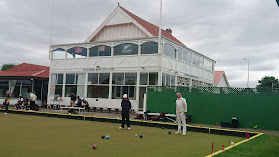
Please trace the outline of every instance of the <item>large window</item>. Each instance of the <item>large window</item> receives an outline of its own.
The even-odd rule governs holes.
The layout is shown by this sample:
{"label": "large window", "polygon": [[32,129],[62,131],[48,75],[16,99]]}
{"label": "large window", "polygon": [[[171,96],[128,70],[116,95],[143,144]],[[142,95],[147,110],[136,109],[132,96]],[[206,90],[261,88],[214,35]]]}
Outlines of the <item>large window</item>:
{"label": "large window", "polygon": [[187,62],[191,63],[192,61],[192,52],[188,50],[187,51]]}
{"label": "large window", "polygon": [[140,85],[158,85],[158,73],[140,73]]}
{"label": "large window", "polygon": [[167,56],[174,58],[176,58],[176,49],[171,45],[167,43],[165,43],[164,46],[164,54]]}
{"label": "large window", "polygon": [[90,98],[108,98],[109,96],[109,86],[93,85],[88,85],[88,90],[87,97]]}
{"label": "large window", "polygon": [[87,49],[83,47],[72,47],[74,48],[70,48],[67,52],[67,58],[83,58],[87,57]]}
{"label": "large window", "polygon": [[210,70],[209,65],[209,61],[206,59],[204,59],[204,69],[209,70]]}
{"label": "large window", "polygon": [[162,73],[162,86],[175,86],[175,75],[165,74],[167,73]]}
{"label": "large window", "polygon": [[109,96],[109,86],[110,74],[108,73],[89,73],[88,75],[88,79],[87,96],[89,98],[108,98]]}
{"label": "large window", "polygon": [[56,49],[54,50],[52,55],[52,59],[65,59],[65,50],[61,48]]}
{"label": "large window", "polygon": [[9,91],[9,81],[7,80],[0,80],[0,95],[1,97],[5,97],[7,91]]}
{"label": "large window", "polygon": [[209,64],[209,70],[212,71],[214,70],[214,63],[210,61]]}
{"label": "large window", "polygon": [[204,58],[200,57],[200,62],[199,63],[200,67],[203,67],[204,65]]}
{"label": "large window", "polygon": [[80,74],[82,73],[74,73],[72,74],[66,74],[66,79],[65,92],[65,96],[68,97],[69,97],[71,93],[73,93],[77,95],[77,96],[84,97],[85,79],[85,75],[84,73]]}
{"label": "large window", "polygon": [[51,80],[50,91],[50,95],[56,97],[62,97],[63,80],[63,78],[64,74],[60,73],[58,74],[51,74]]}
{"label": "large window", "polygon": [[131,55],[138,54],[138,45],[130,43],[127,43],[118,45],[114,48],[114,55]]}
{"label": "large window", "polygon": [[22,81],[21,95],[28,97],[26,98],[29,99],[30,99],[30,94],[29,94],[31,90],[32,92],[31,84],[31,80],[22,80]]}
{"label": "large window", "polygon": [[112,79],[113,77],[112,84],[113,84],[112,91],[112,98],[115,99],[122,99],[123,94],[127,94],[129,98],[129,99],[133,100],[136,99],[136,92],[137,78],[137,74],[135,73],[114,73]]}
{"label": "large window", "polygon": [[103,45],[98,45],[100,46],[97,46],[90,48],[89,55],[89,57],[104,56],[111,56],[111,47]]}
{"label": "large window", "polygon": [[[43,81],[41,80],[34,80],[34,92],[36,95],[38,99],[42,99],[42,95]],[[63,80],[62,78],[62,82],[63,84]]]}
{"label": "large window", "polygon": [[18,98],[20,94],[20,92],[21,80],[11,80],[10,83],[10,92],[12,97]]}
{"label": "large window", "polygon": [[200,64],[200,57],[198,55],[194,54],[193,55],[193,64],[199,66]]}
{"label": "large window", "polygon": [[187,52],[185,51],[181,48],[179,48],[178,51],[178,58],[179,60],[183,60],[185,58],[182,58],[186,55],[182,53]]}
{"label": "large window", "polygon": [[156,42],[147,42],[143,44],[142,43],[141,50],[141,54],[153,54],[158,53],[158,43]]}

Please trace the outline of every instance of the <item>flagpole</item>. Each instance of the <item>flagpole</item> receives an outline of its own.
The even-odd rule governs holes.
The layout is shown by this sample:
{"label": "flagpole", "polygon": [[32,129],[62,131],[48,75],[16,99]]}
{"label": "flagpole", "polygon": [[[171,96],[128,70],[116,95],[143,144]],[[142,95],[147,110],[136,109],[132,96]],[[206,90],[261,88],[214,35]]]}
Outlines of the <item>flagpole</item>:
{"label": "flagpole", "polygon": [[[158,66],[160,66],[161,68],[162,64],[162,54],[161,49],[162,51],[161,44],[161,35],[162,19],[162,0],[160,0],[160,19],[159,28],[158,43]],[[159,69],[161,69],[158,76],[159,85],[162,86],[162,68]]]}
{"label": "flagpole", "polygon": [[[160,0],[160,18],[159,31],[159,46],[161,42],[161,34],[162,20],[162,0]],[[160,45],[160,47],[161,47],[161,46]],[[160,53],[160,50],[159,51]]]}
{"label": "flagpole", "polygon": [[52,39],[53,25],[54,8],[54,0],[53,0],[52,9],[51,20],[50,33],[49,49],[49,60],[51,58],[50,53],[51,55],[51,51]]}

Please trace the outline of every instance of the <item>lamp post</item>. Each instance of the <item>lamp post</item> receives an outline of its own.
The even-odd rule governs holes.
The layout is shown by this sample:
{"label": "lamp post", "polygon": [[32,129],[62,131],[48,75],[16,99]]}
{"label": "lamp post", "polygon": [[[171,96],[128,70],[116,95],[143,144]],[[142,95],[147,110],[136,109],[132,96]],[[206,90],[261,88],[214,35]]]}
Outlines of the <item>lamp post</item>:
{"label": "lamp post", "polygon": [[242,59],[245,60],[248,62],[248,75],[247,88],[249,88],[249,60],[245,58]]}

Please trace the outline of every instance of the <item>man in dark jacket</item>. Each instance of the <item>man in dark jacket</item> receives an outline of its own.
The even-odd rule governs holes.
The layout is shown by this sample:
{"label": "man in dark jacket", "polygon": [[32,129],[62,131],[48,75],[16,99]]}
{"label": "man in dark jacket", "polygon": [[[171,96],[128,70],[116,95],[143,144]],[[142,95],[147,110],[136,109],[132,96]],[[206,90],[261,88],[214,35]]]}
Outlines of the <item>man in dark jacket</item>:
{"label": "man in dark jacket", "polygon": [[123,97],[123,99],[121,103],[122,111],[122,126],[118,128],[120,129],[123,129],[125,124],[125,119],[127,124],[128,130],[130,130],[130,126],[129,115],[129,111],[131,108],[131,103],[128,98],[127,94],[124,94]]}
{"label": "man in dark jacket", "polygon": [[70,107],[74,107],[76,99],[78,99],[75,97],[77,96],[73,94],[75,93],[71,93],[70,97],[71,97]]}

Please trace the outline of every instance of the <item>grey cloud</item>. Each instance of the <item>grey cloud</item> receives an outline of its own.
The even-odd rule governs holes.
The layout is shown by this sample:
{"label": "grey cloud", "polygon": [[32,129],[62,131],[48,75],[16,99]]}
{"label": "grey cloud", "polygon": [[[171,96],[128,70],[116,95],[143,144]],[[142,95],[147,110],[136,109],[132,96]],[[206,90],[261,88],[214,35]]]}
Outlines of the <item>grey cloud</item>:
{"label": "grey cloud", "polygon": [[[249,58],[251,67],[250,82],[251,86],[256,86],[259,79],[266,75],[273,75],[278,78],[279,68],[278,61],[279,63],[279,33],[278,29],[279,21],[278,7],[274,1],[251,0],[247,1],[240,0],[228,1],[213,0],[187,1],[175,0],[169,1],[163,0],[163,28],[172,28],[173,35],[189,47],[217,61],[216,70],[224,70],[228,77],[231,86],[246,87],[247,79],[247,62],[243,61],[243,58]],[[0,45],[1,47],[0,54],[9,54],[4,57],[0,58],[0,63],[28,62],[38,64],[49,65],[48,54],[52,0],[41,1],[33,0],[24,1],[12,0],[2,0],[0,3]],[[117,1],[105,0],[84,0],[80,1],[72,0],[55,0],[53,28],[53,44],[62,44],[79,42],[83,42],[117,6]],[[119,0],[121,6],[142,18],[156,25],[159,25],[159,6],[160,0],[151,1],[145,0],[140,1],[134,0]]]}

